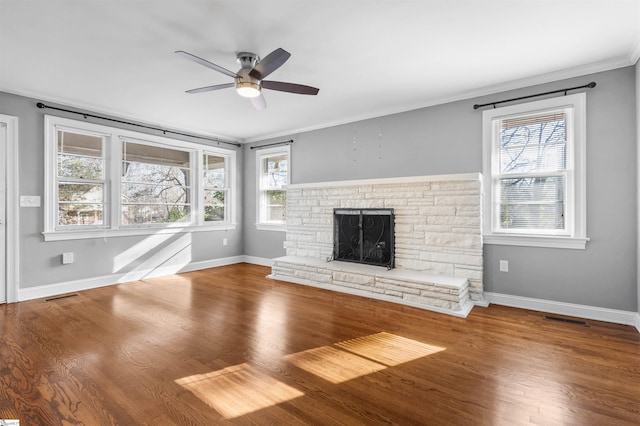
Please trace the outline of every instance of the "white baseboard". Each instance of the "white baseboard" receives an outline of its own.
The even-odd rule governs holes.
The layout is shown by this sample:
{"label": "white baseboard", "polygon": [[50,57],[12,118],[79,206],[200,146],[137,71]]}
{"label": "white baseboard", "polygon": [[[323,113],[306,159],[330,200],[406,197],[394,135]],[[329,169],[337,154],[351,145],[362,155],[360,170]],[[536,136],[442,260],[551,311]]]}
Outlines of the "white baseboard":
{"label": "white baseboard", "polygon": [[274,259],[251,256],[244,255],[243,257],[242,255],[243,261],[243,262],[248,263],[255,264],[257,265],[270,267],[273,266],[273,260]]}
{"label": "white baseboard", "polygon": [[491,303],[507,306],[569,316],[608,322],[627,325],[635,325],[640,332],[639,321],[639,314],[634,312],[582,305],[539,299],[517,296],[495,293],[485,292],[483,296]]}
{"label": "white baseboard", "polygon": [[18,289],[17,296],[17,301],[24,301],[34,299],[49,297],[111,285],[137,280],[169,275],[176,273],[188,272],[198,270],[240,263],[244,261],[244,256],[231,256],[233,257],[222,258],[190,263],[182,267],[178,271],[167,269],[163,269],[162,267],[149,270],[141,270],[125,273],[113,274],[72,281],[62,282],[26,288]]}
{"label": "white baseboard", "polygon": [[[640,333],[640,312],[636,314],[636,319],[635,326],[639,333]],[[639,308],[640,310],[640,307]]]}

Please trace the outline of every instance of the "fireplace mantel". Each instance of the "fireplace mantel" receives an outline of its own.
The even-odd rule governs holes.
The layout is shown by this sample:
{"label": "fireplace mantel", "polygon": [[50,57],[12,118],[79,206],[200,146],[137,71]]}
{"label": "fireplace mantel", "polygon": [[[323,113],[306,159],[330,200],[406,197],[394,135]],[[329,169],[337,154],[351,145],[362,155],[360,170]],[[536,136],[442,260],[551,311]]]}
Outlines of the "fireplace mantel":
{"label": "fireplace mantel", "polygon": [[288,190],[299,189],[330,188],[335,188],[365,185],[396,185],[438,182],[469,181],[473,181],[482,182],[482,173],[466,173],[464,174],[449,174],[421,176],[365,179],[340,181],[318,182],[291,184],[284,187]]}

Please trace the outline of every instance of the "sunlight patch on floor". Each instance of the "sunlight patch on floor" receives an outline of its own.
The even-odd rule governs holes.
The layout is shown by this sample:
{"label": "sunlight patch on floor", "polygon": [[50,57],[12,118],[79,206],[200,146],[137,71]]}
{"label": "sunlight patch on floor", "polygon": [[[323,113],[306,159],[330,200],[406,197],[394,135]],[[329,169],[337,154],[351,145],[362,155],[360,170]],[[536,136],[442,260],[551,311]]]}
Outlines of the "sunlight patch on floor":
{"label": "sunlight patch on floor", "polygon": [[340,383],[379,371],[387,367],[380,364],[351,353],[329,346],[325,346],[285,356],[284,359],[296,366],[328,381],[335,384]]}
{"label": "sunlight patch on floor", "polygon": [[447,348],[427,344],[389,333],[382,332],[375,334],[353,339],[337,343],[334,345],[340,348],[353,353],[388,366],[394,366],[421,358],[444,350]]}
{"label": "sunlight patch on floor", "polygon": [[304,395],[304,393],[277,380],[246,363],[205,374],[199,374],[182,378],[174,382],[191,392],[201,400],[213,408],[226,418],[230,419],[244,415],[285,402]]}

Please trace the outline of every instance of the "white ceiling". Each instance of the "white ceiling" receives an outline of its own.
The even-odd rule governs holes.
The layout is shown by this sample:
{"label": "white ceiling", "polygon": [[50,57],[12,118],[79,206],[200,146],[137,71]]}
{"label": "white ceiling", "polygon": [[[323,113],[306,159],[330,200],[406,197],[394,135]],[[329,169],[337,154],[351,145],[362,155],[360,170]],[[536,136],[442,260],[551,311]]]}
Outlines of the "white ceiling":
{"label": "white ceiling", "polygon": [[[640,0],[421,0],[283,0],[224,1],[200,0],[0,0],[0,90],[184,131],[242,141],[253,141],[388,114],[576,75],[634,64],[640,54]],[[173,54],[182,49],[236,72],[239,67],[234,58],[237,51],[252,51],[263,57],[280,46],[292,54],[291,58],[267,79],[298,83],[321,88],[317,97],[263,90],[269,106],[264,111],[255,110],[247,99],[240,98],[233,89],[190,95],[184,91],[202,86],[232,82],[231,78]]]}

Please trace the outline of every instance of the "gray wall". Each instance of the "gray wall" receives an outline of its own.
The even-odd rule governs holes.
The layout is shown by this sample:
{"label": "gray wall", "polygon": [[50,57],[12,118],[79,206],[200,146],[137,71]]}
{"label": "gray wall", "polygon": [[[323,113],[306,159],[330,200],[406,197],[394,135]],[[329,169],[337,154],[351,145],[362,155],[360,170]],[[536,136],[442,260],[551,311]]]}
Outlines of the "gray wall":
{"label": "gray wall", "polygon": [[[139,243],[149,243],[154,240],[145,236],[113,237],[68,241],[44,242],[42,234],[44,227],[43,207],[39,208],[20,208],[19,227],[19,288],[23,289],[31,287],[111,275],[114,271],[114,258]],[[83,120],[81,116],[36,108],[36,100],[0,92],[0,113],[19,117],[19,194],[44,196],[44,114],[54,115]],[[242,228],[240,224],[236,230],[226,231],[196,232],[191,235],[190,254],[192,262],[203,262],[243,254]],[[185,234],[176,234],[160,245],[149,245],[144,255],[117,272],[122,273],[131,272],[156,253],[177,240]],[[63,252],[75,252],[75,263],[62,266],[60,257]],[[238,148],[238,189],[242,190],[242,150]],[[89,119],[94,122],[144,132],[143,129]],[[242,194],[239,193],[239,204],[238,221],[242,220]],[[222,238],[228,238],[228,246],[222,246]],[[204,143],[191,138],[192,142]],[[186,140],[190,138],[175,138]]]}
{"label": "gray wall", "polygon": [[638,314],[636,326],[640,332],[640,104],[639,106],[640,98],[640,62],[637,62],[635,66],[636,112],[636,148],[637,152],[636,163],[638,168],[637,181],[638,188],[637,189],[638,197],[637,210],[638,230],[637,245],[638,249],[637,258],[637,269],[638,273],[637,280],[637,295],[638,303],[637,301]]}
{"label": "gray wall", "polygon": [[[408,112],[260,142],[253,145],[290,139],[296,140],[292,147],[292,183],[301,183],[370,178],[476,172],[482,172],[482,113],[471,108],[474,103],[481,103],[585,84],[593,80],[598,86],[587,93],[587,234],[591,239],[586,250],[555,249],[489,245],[484,248],[485,291],[511,295],[631,311],[636,311],[638,306],[637,257],[637,207],[635,80],[634,66],[610,71],[463,101],[445,104]],[[282,243],[286,234],[255,230],[255,152],[245,146],[245,230],[244,250],[247,255],[271,258],[283,255]],[[498,272],[500,259],[509,260],[509,273]]]}

